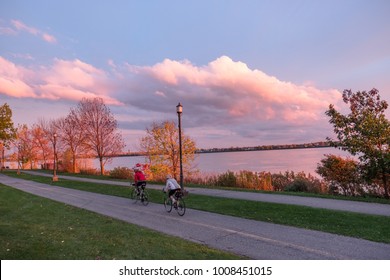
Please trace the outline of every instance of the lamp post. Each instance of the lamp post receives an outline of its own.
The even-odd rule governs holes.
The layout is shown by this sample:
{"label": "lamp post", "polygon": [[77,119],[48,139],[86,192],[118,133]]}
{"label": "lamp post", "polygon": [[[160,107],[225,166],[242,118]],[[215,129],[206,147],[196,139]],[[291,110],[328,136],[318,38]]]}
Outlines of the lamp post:
{"label": "lamp post", "polygon": [[56,145],[57,135],[55,132],[53,135],[53,143],[54,157],[53,172],[53,176],[52,180],[53,182],[58,181],[58,178],[56,174]]}
{"label": "lamp post", "polygon": [[20,150],[21,146],[22,145],[18,144],[17,160],[17,174],[20,175]]}
{"label": "lamp post", "polygon": [[183,181],[183,176],[182,159],[182,141],[181,124],[181,115],[183,111],[183,107],[180,102],[179,103],[176,107],[178,116],[178,120],[179,136],[179,145],[180,163],[180,185],[184,190]]}

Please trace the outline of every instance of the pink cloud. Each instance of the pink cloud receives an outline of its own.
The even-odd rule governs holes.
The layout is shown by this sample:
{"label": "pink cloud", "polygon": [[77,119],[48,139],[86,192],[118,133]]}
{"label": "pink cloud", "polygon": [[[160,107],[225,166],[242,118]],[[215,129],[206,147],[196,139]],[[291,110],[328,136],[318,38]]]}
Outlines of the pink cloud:
{"label": "pink cloud", "polygon": [[18,30],[23,31],[25,31],[33,35],[37,35],[41,32],[37,29],[32,27],[30,27],[26,25],[22,22],[18,20],[11,20],[12,25]]}
{"label": "pink cloud", "polygon": [[[69,60],[55,59],[52,65],[46,66],[38,66],[33,69],[28,69],[1,58],[3,84],[3,93],[14,96],[23,92],[28,96],[34,96],[38,98],[61,98],[75,100],[88,96],[101,96],[112,104],[131,103],[138,100],[146,109],[159,101],[161,110],[175,99],[188,100],[193,108],[198,107],[208,112],[217,112],[232,120],[236,118],[245,118],[259,120],[269,120],[276,119],[294,123],[300,123],[317,120],[322,117],[329,104],[337,103],[340,99],[340,93],[336,90],[321,90],[316,88],[311,84],[297,85],[290,82],[282,81],[257,69],[252,70],[245,63],[232,61],[228,56],[223,56],[202,67],[195,66],[188,61],[175,61],[167,59],[153,66],[134,66],[128,65],[124,68],[115,67],[114,74],[95,67],[79,60]],[[14,90],[10,89],[10,85],[14,85]]]}
{"label": "pink cloud", "polygon": [[16,30],[14,30],[10,28],[8,28],[8,34],[12,34],[13,35],[17,33],[17,31],[23,31],[38,37],[49,43],[53,44],[57,42],[57,40],[54,36],[40,30],[34,27],[29,26],[19,20],[11,20],[11,23]]}
{"label": "pink cloud", "polygon": [[[287,122],[299,124],[316,121],[323,118],[324,113],[330,103],[338,102],[340,98],[340,92],[334,89],[324,90],[317,89],[312,84],[297,85],[287,81],[282,81],[259,70],[249,68],[244,62],[236,62],[224,55],[204,66],[195,66],[188,61],[174,61],[167,59],[153,66],[141,67],[131,67],[136,70],[137,76],[130,82],[134,85],[139,81],[147,81],[146,90],[154,86],[154,92],[164,92],[166,97],[176,98],[182,98],[182,102],[198,100],[197,104],[201,103],[202,108],[208,107],[209,112],[219,112],[231,120],[242,118],[249,120],[283,120]],[[144,98],[155,98],[145,94]],[[139,90],[142,90],[142,85],[138,85]],[[142,104],[148,104],[145,100]],[[168,98],[166,102],[170,102]]]}
{"label": "pink cloud", "polygon": [[17,31],[16,31],[13,29],[9,27],[0,27],[0,35],[17,35]]}
{"label": "pink cloud", "polygon": [[110,96],[109,97],[111,85],[106,73],[102,70],[96,68],[79,60],[70,61],[55,59],[53,64],[48,66],[36,66],[30,69],[14,64],[0,56],[0,94],[3,94],[18,98],[29,97],[33,98],[59,100],[62,99],[79,101],[84,97],[90,98],[95,97],[101,97],[107,104],[116,105],[121,105],[121,102]]}
{"label": "pink cloud", "polygon": [[13,97],[36,97],[34,91],[28,83],[27,79],[28,81],[29,72],[26,68],[20,67],[9,61],[0,56],[0,92]]}
{"label": "pink cloud", "polygon": [[[43,78],[47,83],[58,84],[62,84],[69,85],[81,88],[90,88],[97,84],[104,83],[107,79],[107,74],[102,70],[96,68],[88,64],[76,59],[71,61],[58,59],[55,59],[53,64],[48,70],[44,78]],[[107,90],[105,88],[101,88],[98,92],[103,92]]]}
{"label": "pink cloud", "polygon": [[[282,135],[281,130],[287,135],[304,135],[307,139],[311,133],[318,135],[316,141],[325,139],[328,135],[324,128],[329,124],[324,113],[330,104],[338,104],[342,101],[340,92],[334,89],[321,90],[315,87],[314,83],[298,84],[281,80],[257,69],[250,69],[245,63],[234,61],[225,55],[205,65],[197,66],[186,60],[182,61],[166,60],[151,66],[139,66],[127,64],[118,65],[112,62],[108,63],[109,70],[104,70],[77,59],[73,60],[56,59],[49,65],[37,65],[29,68],[18,65],[0,57],[0,93],[15,97],[28,97],[40,99],[78,101],[84,97],[102,97],[108,105],[122,105],[123,114],[129,115],[123,122],[126,126],[145,127],[152,121],[172,118],[172,112],[179,101],[183,103],[186,127],[228,132],[236,136],[253,139],[257,137],[267,138],[269,134]],[[142,121],[132,122],[130,116],[139,116]]]}
{"label": "pink cloud", "polygon": [[51,43],[53,44],[57,42],[56,38],[53,36],[49,34],[45,33],[44,34],[43,32],[42,37],[46,42]]}

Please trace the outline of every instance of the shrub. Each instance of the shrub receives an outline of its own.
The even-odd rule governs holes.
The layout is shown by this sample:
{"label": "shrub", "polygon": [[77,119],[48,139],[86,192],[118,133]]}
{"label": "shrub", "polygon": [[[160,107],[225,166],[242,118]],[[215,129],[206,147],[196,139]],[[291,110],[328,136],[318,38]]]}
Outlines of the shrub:
{"label": "shrub", "polygon": [[284,191],[287,186],[291,183],[291,180],[286,176],[280,173],[278,174],[272,174],[271,176],[272,182],[272,186],[274,191]]}
{"label": "shrub", "polygon": [[227,171],[227,172],[218,175],[216,185],[220,186],[229,187],[236,187],[236,178],[235,173],[231,171]]}
{"label": "shrub", "polygon": [[357,162],[350,158],[343,158],[339,156],[335,155],[325,155],[325,158],[321,160],[317,167],[316,171],[319,175],[323,177],[325,181],[329,184],[329,188],[328,192],[332,194],[343,194],[346,196],[353,196],[360,195],[365,192],[362,189],[362,185],[363,181],[359,172],[359,168]]}
{"label": "shrub", "polygon": [[84,169],[80,169],[80,174],[89,175],[96,175],[101,173],[95,168],[86,168]]}
{"label": "shrub", "polygon": [[110,176],[111,178],[120,179],[131,179],[134,177],[134,173],[132,169],[125,167],[117,167],[110,171]]}
{"label": "shrub", "polygon": [[307,179],[302,178],[298,178],[294,180],[294,181],[287,185],[287,186],[285,189],[285,191],[294,192],[308,192],[310,183]]}

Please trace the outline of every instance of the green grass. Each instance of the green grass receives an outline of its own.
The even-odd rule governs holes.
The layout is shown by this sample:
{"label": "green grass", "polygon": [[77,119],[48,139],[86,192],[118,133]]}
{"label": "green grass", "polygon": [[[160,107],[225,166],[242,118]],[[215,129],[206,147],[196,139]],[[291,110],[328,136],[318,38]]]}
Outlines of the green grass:
{"label": "green grass", "polygon": [[241,259],[238,256],[209,248],[201,245],[165,235],[160,233],[67,205],[20,191],[0,184],[0,259],[29,259],[53,259],[70,260],[121,259],[146,259],[151,260],[168,259],[172,260],[181,259]]}
{"label": "green grass", "polygon": [[390,217],[361,214],[356,213],[300,206],[272,203],[248,201],[243,200],[239,201],[233,199],[192,196],[187,202],[188,207],[229,215],[250,219],[280,224],[332,233],[375,241],[378,242],[390,243]]}
{"label": "green grass", "polygon": [[[186,199],[186,204],[188,208],[196,209],[228,215],[292,226],[351,236],[379,242],[390,243],[390,217],[361,214],[349,212],[338,211],[291,205],[250,201],[190,194]],[[119,186],[62,180],[52,183],[51,178],[21,174],[20,178],[76,189],[124,197],[130,197],[130,188]],[[159,191],[149,189],[150,201],[158,203],[162,203],[163,194]]]}

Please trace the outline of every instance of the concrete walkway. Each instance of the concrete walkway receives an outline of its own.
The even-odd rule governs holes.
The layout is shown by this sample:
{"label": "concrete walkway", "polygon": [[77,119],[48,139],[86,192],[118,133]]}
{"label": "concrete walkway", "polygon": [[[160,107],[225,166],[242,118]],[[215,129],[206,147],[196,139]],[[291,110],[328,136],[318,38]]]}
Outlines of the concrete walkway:
{"label": "concrete walkway", "polygon": [[189,209],[183,218],[173,211],[167,214],[162,205],[150,203],[146,207],[129,199],[104,195],[43,184],[6,176],[1,174],[0,183],[19,189],[23,191],[88,210],[171,235],[206,245],[210,247],[228,251],[254,259],[281,259],[286,260],[291,259],[295,260],[304,259],[390,259],[390,244],[378,243],[360,239],[347,237],[316,231],[296,228],[234,217]]}
{"label": "concrete walkway", "polygon": [[[198,188],[185,188],[192,194],[196,194],[221,197],[257,201],[305,206],[327,209],[353,212],[367,214],[390,216],[390,204],[383,204],[362,202],[330,199],[297,196],[276,194],[271,194],[261,193],[232,191],[216,189]],[[95,183],[115,185],[129,186],[129,183],[115,181],[103,180],[84,178],[60,175],[59,178],[77,181],[86,181]],[[40,172],[32,171],[22,171],[28,174],[52,177],[52,175]],[[163,186],[159,185],[154,185],[148,184],[146,188],[162,190]]]}

